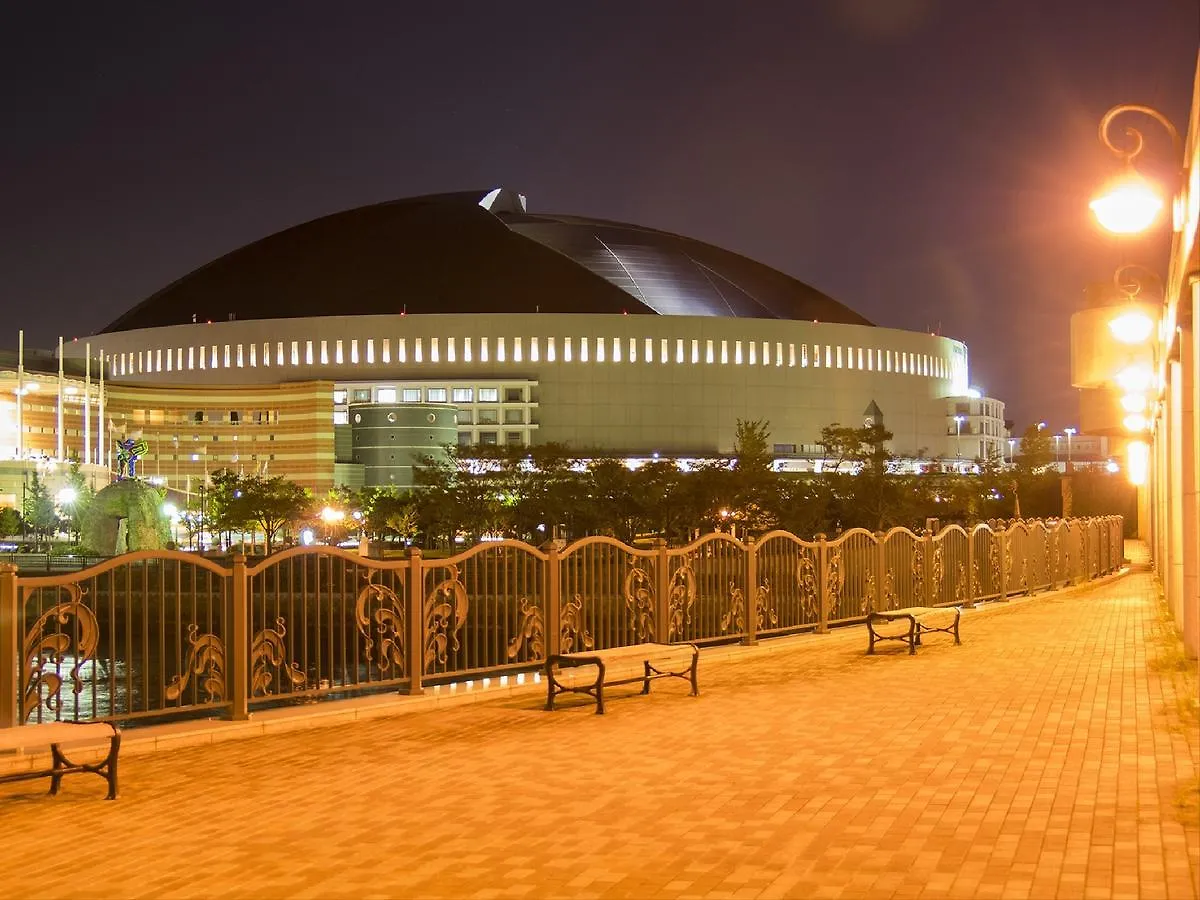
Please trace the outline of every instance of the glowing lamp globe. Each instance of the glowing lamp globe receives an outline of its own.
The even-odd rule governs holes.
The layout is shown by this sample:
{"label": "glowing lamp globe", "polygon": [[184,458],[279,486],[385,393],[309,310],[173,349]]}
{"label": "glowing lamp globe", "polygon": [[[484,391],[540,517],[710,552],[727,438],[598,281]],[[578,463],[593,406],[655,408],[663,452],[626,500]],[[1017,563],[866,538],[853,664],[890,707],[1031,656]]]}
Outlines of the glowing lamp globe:
{"label": "glowing lamp globe", "polygon": [[1120,401],[1122,408],[1128,413],[1142,413],[1146,410],[1147,404],[1145,396],[1141,394],[1131,393],[1123,396]]}
{"label": "glowing lamp globe", "polygon": [[1127,368],[1120,372],[1116,378],[1117,383],[1126,391],[1132,393],[1144,392],[1150,388],[1153,380],[1153,375],[1148,367],[1135,365]]}
{"label": "glowing lamp globe", "polygon": [[1109,321],[1110,332],[1117,341],[1127,344],[1141,344],[1149,338],[1154,328],[1154,321],[1146,314],[1136,309],[1126,311]]}
{"label": "glowing lamp globe", "polygon": [[1146,430],[1148,423],[1145,417],[1140,414],[1132,414],[1125,417],[1123,421],[1124,427],[1131,432],[1140,432]]}
{"label": "glowing lamp globe", "polygon": [[1152,225],[1163,206],[1162,199],[1146,180],[1131,170],[1125,176],[1110,184],[1104,194],[1094,199],[1089,205],[1101,226],[1115,234],[1135,234],[1144,231]]}

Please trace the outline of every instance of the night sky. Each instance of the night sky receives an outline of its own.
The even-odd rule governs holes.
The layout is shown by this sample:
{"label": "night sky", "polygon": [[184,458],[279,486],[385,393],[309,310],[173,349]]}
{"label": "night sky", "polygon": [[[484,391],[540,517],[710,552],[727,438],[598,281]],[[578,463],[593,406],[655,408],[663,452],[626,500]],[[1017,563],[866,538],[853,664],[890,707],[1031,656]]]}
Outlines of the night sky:
{"label": "night sky", "polygon": [[[1200,35],[1198,0],[800,0],[438,3],[8,4],[0,21],[0,293],[4,315],[0,346],[13,347],[20,327],[34,347],[96,331],[155,290],[244,243],[327,213],[399,197],[504,185],[526,193],[532,211],[569,213],[626,221],[685,234],[741,252],[804,280],[886,327],[937,331],[969,343],[973,382],[1006,402],[1018,428],[1042,418],[1058,431],[1078,415],[1069,379],[1068,321],[1089,282],[1108,280],[1119,263],[1137,261],[1165,270],[1165,239],[1117,241],[1093,226],[1086,202],[1114,164],[1094,136],[1100,115],[1120,101],[1154,105],[1184,127]],[[1171,176],[1170,138],[1147,121],[1148,170]]]}

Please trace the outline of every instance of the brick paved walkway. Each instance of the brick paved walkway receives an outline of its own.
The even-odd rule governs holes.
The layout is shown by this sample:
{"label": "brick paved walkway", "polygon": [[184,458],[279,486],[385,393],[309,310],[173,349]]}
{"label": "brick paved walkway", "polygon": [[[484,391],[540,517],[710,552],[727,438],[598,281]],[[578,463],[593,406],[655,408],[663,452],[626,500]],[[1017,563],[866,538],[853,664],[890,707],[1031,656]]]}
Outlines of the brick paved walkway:
{"label": "brick paved walkway", "polygon": [[938,634],[914,658],[892,650],[866,658],[863,629],[791,639],[773,649],[701,659],[701,698],[688,698],[684,685],[664,684],[649,697],[618,695],[603,718],[578,707],[547,715],[534,695],[311,731],[131,757],[123,763],[121,800],[106,804],[99,779],[74,777],[56,800],[42,797],[44,782],[0,787],[0,894],[10,897],[813,897],[1196,898],[1200,856],[1195,800],[1199,740],[1183,673],[1168,666],[1150,575],[1138,573],[1099,587],[966,612],[963,647]]}

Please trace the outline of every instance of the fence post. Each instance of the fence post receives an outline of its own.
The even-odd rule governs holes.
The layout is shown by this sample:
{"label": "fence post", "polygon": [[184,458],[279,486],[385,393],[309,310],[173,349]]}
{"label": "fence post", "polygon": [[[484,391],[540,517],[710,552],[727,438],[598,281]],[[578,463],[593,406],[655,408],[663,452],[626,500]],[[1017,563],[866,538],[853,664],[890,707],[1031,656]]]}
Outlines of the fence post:
{"label": "fence post", "polygon": [[422,559],[420,547],[410,546],[408,550],[408,600],[407,607],[408,619],[407,626],[408,630],[407,643],[408,685],[400,689],[400,693],[415,695],[423,693],[422,679],[424,664],[425,636]]}
{"label": "fence post", "polygon": [[670,580],[668,572],[669,561],[667,541],[661,537],[654,540],[655,560],[655,631],[653,640],[659,643],[670,643],[670,605],[669,590]]}
{"label": "fence post", "polygon": [[877,611],[884,611],[887,607],[886,584],[886,533],[882,531],[875,531],[874,536],[876,543],[875,576],[875,596],[873,600],[873,609]]}
{"label": "fence post", "polygon": [[932,560],[933,552],[933,531],[927,527],[922,532],[921,540],[923,545],[922,559],[923,563],[923,580],[925,587],[925,596],[920,599],[924,606],[931,607],[936,605],[937,593],[941,585],[933,585],[933,570]]}
{"label": "fence post", "polygon": [[546,655],[557,654],[574,648],[562,648],[561,617],[562,602],[561,601],[560,540],[554,539],[548,545],[548,562],[546,607],[545,611],[546,631]]}
{"label": "fence post", "polygon": [[18,623],[19,615],[17,565],[9,563],[0,564],[0,729],[20,725],[18,693],[22,686],[18,684],[19,659],[18,654]]}
{"label": "fence post", "polygon": [[746,630],[742,644],[747,645],[753,645],[757,643],[757,621],[759,601],[757,553],[758,545],[753,536],[746,538],[747,550],[747,588],[745,594],[746,616]]}
{"label": "fence post", "polygon": [[233,556],[232,585],[232,622],[228,663],[230,675],[231,717],[235,720],[249,719],[250,613],[245,555],[239,552]]}
{"label": "fence post", "polygon": [[967,536],[966,573],[965,608],[974,608],[975,604],[974,589],[974,567],[975,561],[974,544],[975,526],[968,524],[964,529]]}
{"label": "fence post", "polygon": [[1007,601],[1008,597],[1008,588],[1007,584],[1009,547],[1008,542],[1009,532],[1012,526],[1006,526],[997,530],[996,535],[999,545],[999,593],[998,600]]}
{"label": "fence post", "polygon": [[818,575],[816,580],[818,595],[818,620],[816,633],[824,634],[829,632],[828,621],[829,616],[828,601],[827,568],[828,552],[828,545],[825,533],[820,533],[816,536],[818,543],[817,553]]}

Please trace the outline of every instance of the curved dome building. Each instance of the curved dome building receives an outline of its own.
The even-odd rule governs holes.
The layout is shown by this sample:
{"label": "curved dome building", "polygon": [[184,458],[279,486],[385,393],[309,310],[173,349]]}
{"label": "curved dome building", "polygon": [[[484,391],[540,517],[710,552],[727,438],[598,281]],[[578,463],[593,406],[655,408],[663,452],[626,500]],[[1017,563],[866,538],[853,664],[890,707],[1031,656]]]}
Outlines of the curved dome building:
{"label": "curved dome building", "polygon": [[[942,448],[946,440],[946,398],[967,393],[967,351],[961,341],[879,327],[822,292],[778,271],[732,252],[682,236],[633,225],[572,216],[530,213],[522,194],[498,189],[400,200],[330,215],[277,233],[227,254],[152,295],[91,338],[92,354],[102,353],[112,426],[119,432],[139,431],[171,446],[160,452],[159,471],[196,473],[234,464],[293,476],[319,490],[338,482],[406,483],[412,474],[407,455],[389,472],[381,432],[374,434],[370,476],[356,455],[350,406],[409,404],[452,410],[460,445],[563,442],[581,450],[630,455],[712,456],[731,452],[738,419],[767,419],[779,456],[814,455],[821,426],[882,416],[900,454]],[[84,355],[84,344],[75,343],[67,355]]]}

